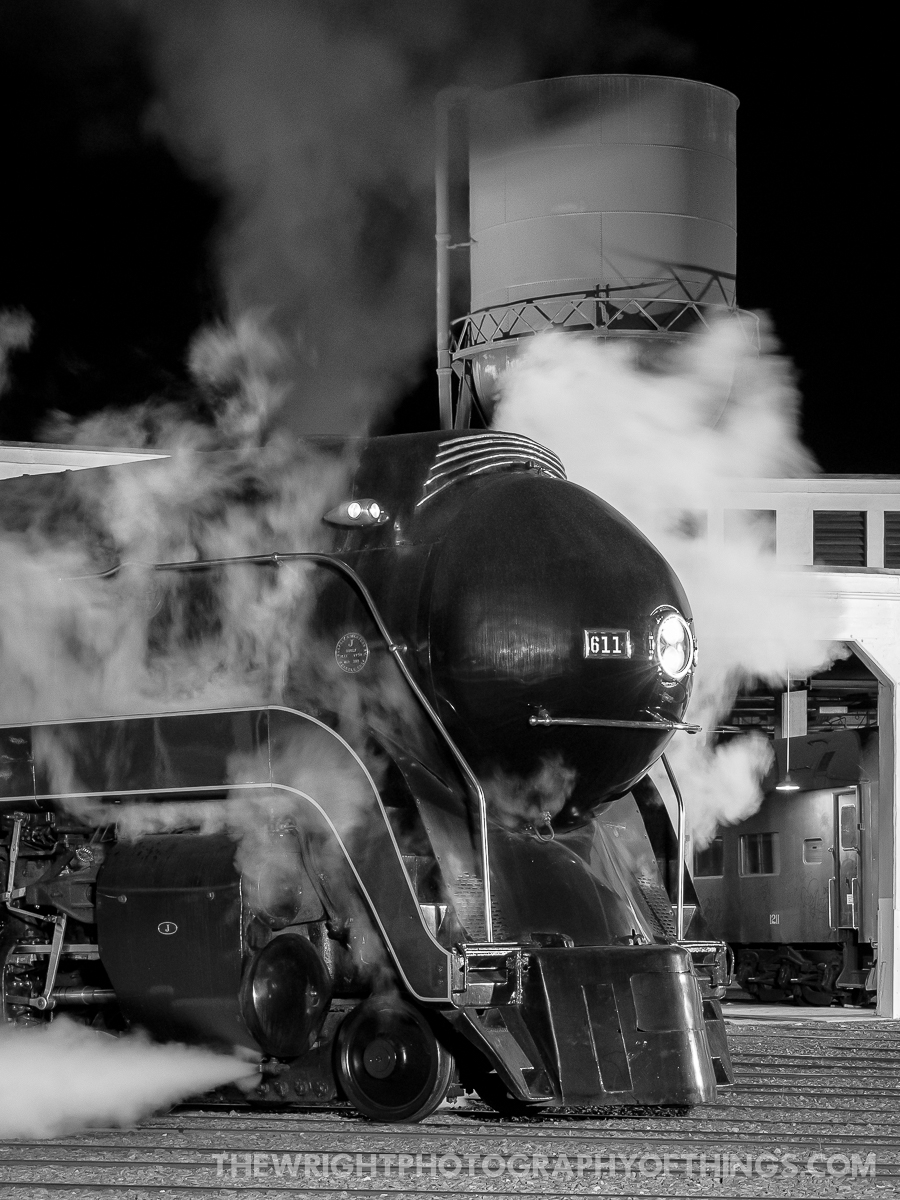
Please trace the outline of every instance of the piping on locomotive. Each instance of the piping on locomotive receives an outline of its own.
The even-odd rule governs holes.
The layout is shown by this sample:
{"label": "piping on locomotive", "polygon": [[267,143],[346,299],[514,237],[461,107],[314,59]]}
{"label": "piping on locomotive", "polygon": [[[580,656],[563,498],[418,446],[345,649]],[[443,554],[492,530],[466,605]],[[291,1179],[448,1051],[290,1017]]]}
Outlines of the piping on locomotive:
{"label": "piping on locomotive", "polygon": [[[212,587],[223,571],[309,571],[316,598],[304,637],[324,652],[288,673],[282,692],[258,706],[38,723],[0,730],[1,1002],[5,1021],[34,1024],[64,1009],[110,1027],[142,1026],[158,1037],[249,1048],[262,1058],[258,1100],[310,1104],[344,1099],[376,1120],[421,1120],[447,1096],[473,1090],[499,1111],[526,1113],[561,1105],[692,1105],[710,1101],[732,1074],[718,999],[724,993],[725,946],[679,942],[651,831],[660,825],[647,772],[685,721],[697,651],[690,610],[678,579],[652,544],[606,502],[567,481],[555,455],[523,437],[495,432],[445,432],[368,440],[361,446],[349,496],[321,515],[330,544],[315,553],[290,548],[239,560],[160,564],[188,588]],[[268,858],[245,870],[232,826],[239,817],[256,826]],[[128,839],[129,818],[143,814],[164,831]],[[210,833],[209,812],[231,814]]]}

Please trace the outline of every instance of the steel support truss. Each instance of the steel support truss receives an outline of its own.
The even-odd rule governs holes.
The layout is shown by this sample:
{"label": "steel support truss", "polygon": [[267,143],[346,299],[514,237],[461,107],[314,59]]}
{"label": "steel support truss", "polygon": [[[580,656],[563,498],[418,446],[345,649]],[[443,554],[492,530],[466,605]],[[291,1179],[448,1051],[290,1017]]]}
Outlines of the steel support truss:
{"label": "steel support truss", "polygon": [[566,293],[492,306],[471,313],[451,324],[451,355],[454,360],[470,357],[489,347],[495,347],[546,331],[582,332],[597,336],[661,336],[697,332],[699,328],[709,328],[714,321],[724,318],[737,319],[749,342],[758,345],[758,319],[755,314],[726,304],[689,299],[648,296],[614,296],[606,288],[584,292]]}

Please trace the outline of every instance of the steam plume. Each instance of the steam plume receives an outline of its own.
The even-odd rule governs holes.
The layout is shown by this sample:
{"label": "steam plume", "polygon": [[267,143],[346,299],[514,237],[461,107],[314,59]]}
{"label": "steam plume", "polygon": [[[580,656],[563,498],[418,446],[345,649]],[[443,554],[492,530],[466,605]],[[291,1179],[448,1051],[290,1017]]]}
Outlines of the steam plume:
{"label": "steam plume", "polygon": [[652,54],[660,61],[683,62],[687,48],[646,17],[580,0],[567,0],[564,22],[544,5],[512,0],[452,0],[430,5],[414,0],[380,0],[377,5],[321,0],[119,0],[142,16],[149,31],[158,92],[147,126],[162,137],[191,172],[225,195],[226,219],[218,238],[219,269],[231,319],[249,307],[264,306],[289,345],[292,363],[290,396],[282,418],[300,433],[364,432],[418,376],[421,361],[433,344],[433,315],[427,300],[433,289],[433,98],[444,85],[495,87],[545,71],[548,62],[565,62],[567,70],[621,69],[630,57]]}
{"label": "steam plume", "polygon": [[48,1026],[0,1030],[0,1137],[52,1137],[99,1125],[125,1127],[159,1109],[227,1083],[253,1080],[252,1067],[241,1059],[181,1045],[157,1045],[137,1034],[116,1038],[79,1025],[62,1016]]}
{"label": "steam plume", "polygon": [[[7,531],[0,535],[0,663],[5,681],[0,718],[9,722],[273,701],[279,697],[291,670],[307,674],[340,714],[349,702],[319,661],[319,645],[305,630],[312,589],[305,566],[291,563],[273,572],[241,567],[221,572],[205,589],[179,573],[154,573],[150,564],[317,548],[322,514],[338,498],[352,463],[338,452],[317,452],[270,427],[286,391],[282,344],[251,314],[232,327],[207,330],[194,344],[191,361],[205,408],[193,413],[151,402],[125,413],[102,413],[77,424],[59,421],[54,438],[77,443],[151,446],[169,457],[128,470],[89,471],[33,482],[19,493],[3,492]],[[0,1132],[8,1136],[51,1136],[99,1123],[128,1124],[158,1107],[248,1075],[241,1060],[181,1046],[155,1046],[137,1035],[114,1040],[61,1018],[45,1030],[15,1029],[0,1035]],[[81,802],[70,811],[87,825],[116,822],[120,839],[179,829],[228,834],[236,843],[236,866],[265,907],[297,866],[284,828],[302,828],[304,804],[283,794],[238,792],[222,803],[123,806],[113,811]],[[324,801],[348,838],[366,802],[344,760],[328,760],[322,754],[302,753],[282,771],[294,786]],[[32,739],[35,757],[60,791],[84,791],[64,737],[43,739],[38,726]],[[375,954],[380,943],[359,913],[352,935],[363,943],[373,981],[389,973]],[[248,762],[234,761],[223,783],[261,777]],[[198,593],[208,611],[196,617]],[[126,564],[105,576],[100,568]],[[387,692],[371,700],[390,703]]]}
{"label": "steam plume", "polygon": [[[233,329],[215,328],[203,334],[193,346],[192,359],[207,412],[189,413],[173,405],[148,404],[123,412],[100,413],[76,425],[59,419],[53,440],[93,445],[152,447],[169,455],[161,461],[46,478],[18,493],[11,482],[3,493],[3,570],[0,580],[0,655],[7,684],[0,705],[0,720],[9,721],[247,702],[278,694],[296,652],[309,592],[307,573],[299,567],[266,574],[250,569],[228,572],[210,584],[205,599],[215,636],[199,636],[195,596],[182,575],[152,573],[153,563],[317,549],[323,512],[340,497],[350,465],[339,453],[320,453],[269,427],[286,393],[283,346],[252,316],[244,316]],[[105,579],[100,574],[121,564],[124,569]]]}
{"label": "steam plume", "polygon": [[[639,364],[634,347],[550,333],[530,341],[501,381],[502,397],[494,424],[532,437],[559,453],[570,478],[596,492],[630,518],[662,550],[682,580],[694,611],[700,652],[690,716],[708,729],[729,712],[741,682],[759,678],[776,684],[790,672],[802,676],[833,659],[833,631],[810,575],[776,569],[774,558],[749,526],[744,537],[721,546],[699,535],[694,516],[726,501],[731,480],[811,474],[817,468],[797,437],[797,398],[786,363],[775,354],[773,340],[764,323],[759,355],[738,323],[726,320],[679,347],[651,369]],[[769,764],[771,751],[763,739],[745,738],[714,751],[703,740],[677,736],[668,753],[681,780],[693,834],[700,844],[712,837],[717,823],[741,820],[762,802],[758,784]]]}
{"label": "steam plume", "polygon": [[[403,28],[385,12],[385,23],[342,19],[339,5],[232,0],[186,3],[141,5],[151,31],[161,93],[149,120],[193,171],[218,185],[228,198],[229,216],[219,239],[221,279],[232,315],[263,304],[286,339],[291,359],[291,401],[283,413],[293,428],[309,433],[362,432],[416,373],[420,355],[432,337],[432,316],[421,298],[429,292],[431,267],[429,243],[432,116],[430,87],[414,80]],[[435,34],[427,21],[422,30],[426,45]]]}
{"label": "steam plume", "polygon": [[8,361],[13,352],[27,348],[31,339],[33,324],[30,316],[21,310],[2,310],[0,314],[0,395],[6,389],[9,380]]}

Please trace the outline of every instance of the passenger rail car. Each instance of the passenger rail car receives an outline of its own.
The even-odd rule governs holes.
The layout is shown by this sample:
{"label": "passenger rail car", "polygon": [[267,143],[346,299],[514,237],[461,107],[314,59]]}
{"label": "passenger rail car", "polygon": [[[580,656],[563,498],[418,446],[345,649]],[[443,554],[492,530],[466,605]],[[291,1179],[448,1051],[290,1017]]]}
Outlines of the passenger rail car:
{"label": "passenger rail car", "polygon": [[784,778],[784,741],[778,743],[781,767],[771,775],[764,801],[758,813],[737,825],[721,828],[711,845],[694,854],[694,881],[709,932],[729,943],[735,955],[737,986],[763,1002],[793,1001],[826,1006],[836,1002],[866,1004],[875,995],[875,947],[877,932],[878,809],[877,729],[863,732],[831,732],[791,739],[791,775],[796,790],[777,790],[776,781]]}
{"label": "passenger rail car", "polygon": [[[323,544],[314,551],[288,544],[244,559],[160,564],[180,600],[214,614],[217,584],[228,572],[305,572],[315,600],[280,692],[255,705],[19,724],[0,729],[2,1006],[6,1021],[33,1024],[63,1010],[112,1027],[142,1026],[157,1036],[248,1048],[262,1059],[257,1099],[308,1104],[343,1099],[376,1120],[417,1120],[459,1089],[473,1090],[502,1112],[574,1105],[690,1105],[710,1101],[731,1075],[720,1010],[725,948],[678,942],[640,782],[685,720],[696,653],[690,612],[680,584],[653,545],[600,498],[567,482],[556,456],[522,437],[488,432],[409,435],[360,444],[352,481],[322,514]],[[60,504],[73,484],[60,475],[55,483]]]}

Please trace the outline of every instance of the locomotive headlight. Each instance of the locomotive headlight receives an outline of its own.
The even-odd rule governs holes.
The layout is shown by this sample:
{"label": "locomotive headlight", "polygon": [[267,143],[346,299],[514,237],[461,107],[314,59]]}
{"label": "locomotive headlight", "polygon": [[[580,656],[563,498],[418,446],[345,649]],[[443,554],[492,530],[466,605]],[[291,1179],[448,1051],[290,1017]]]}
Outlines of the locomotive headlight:
{"label": "locomotive headlight", "polygon": [[689,671],[693,662],[694,646],[690,628],[686,620],[674,609],[667,609],[658,614],[658,622],[654,638],[654,655],[661,672],[668,678],[674,681],[682,679]]}

